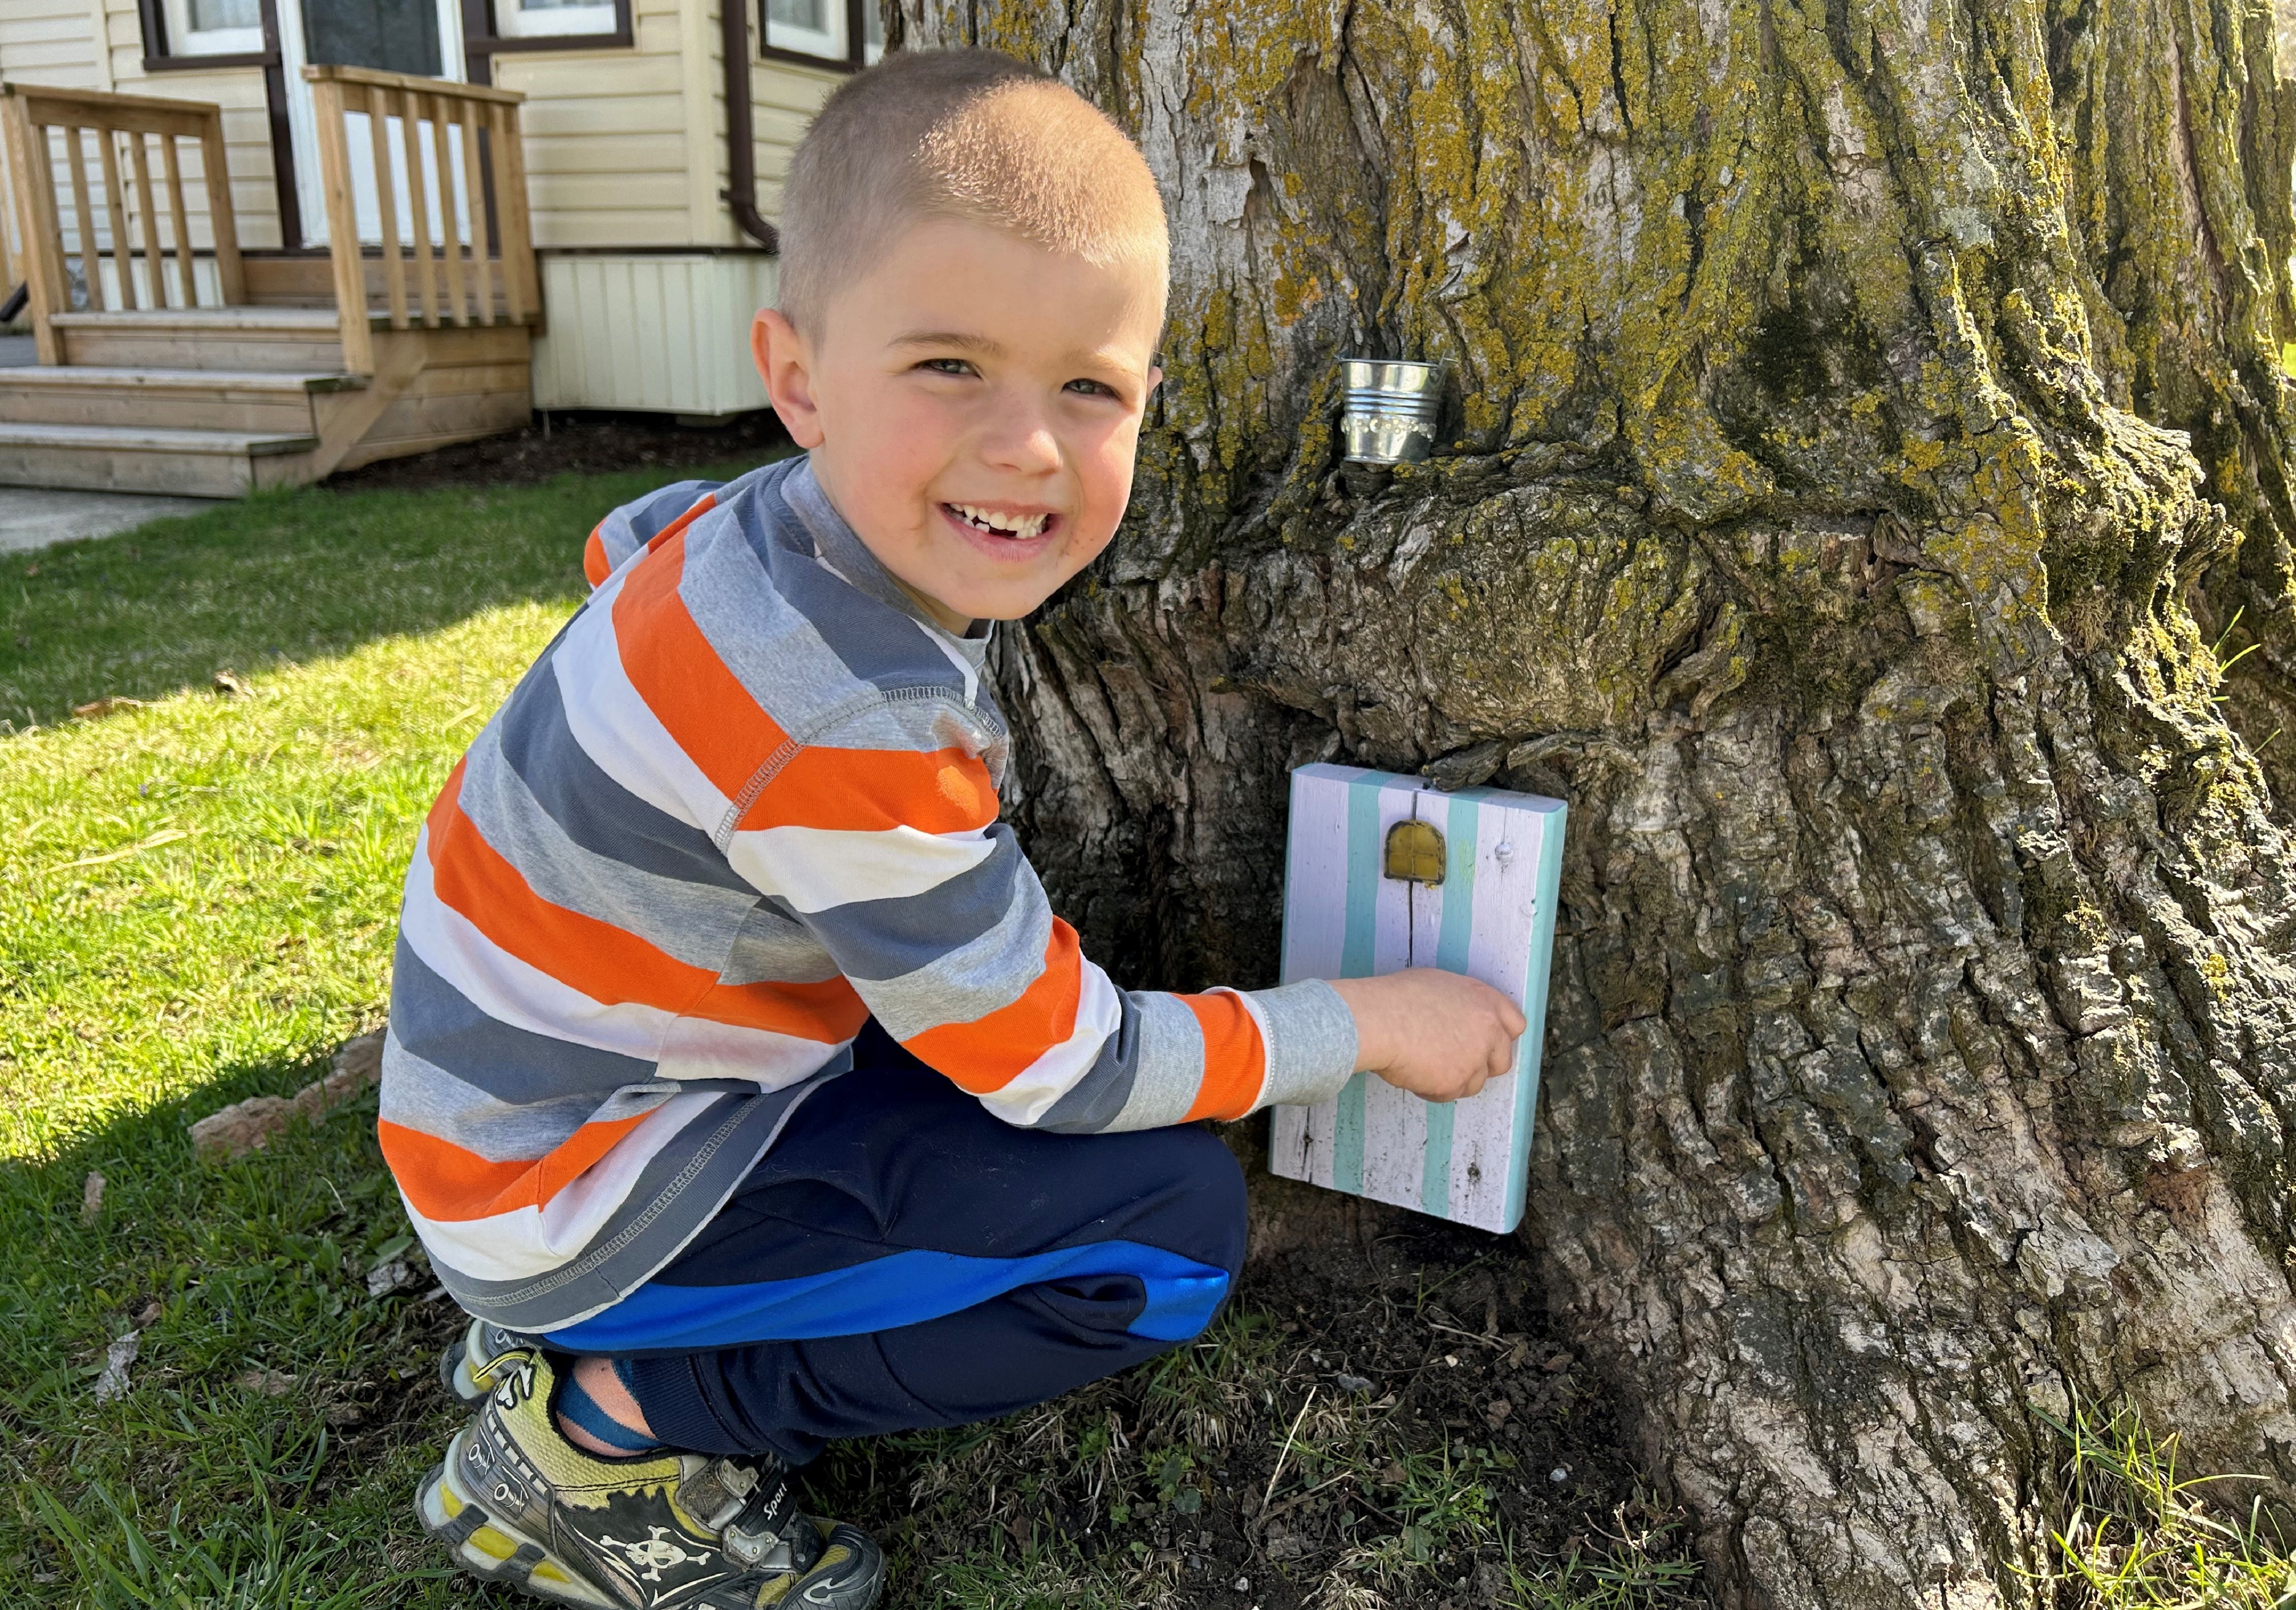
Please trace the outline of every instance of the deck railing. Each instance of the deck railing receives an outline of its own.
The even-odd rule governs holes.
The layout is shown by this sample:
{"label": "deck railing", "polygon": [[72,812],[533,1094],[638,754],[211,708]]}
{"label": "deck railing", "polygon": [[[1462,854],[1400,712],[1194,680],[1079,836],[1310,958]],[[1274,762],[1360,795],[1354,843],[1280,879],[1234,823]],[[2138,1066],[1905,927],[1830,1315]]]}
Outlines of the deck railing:
{"label": "deck railing", "polygon": [[[42,363],[62,359],[50,318],[74,306],[69,260],[77,257],[86,307],[99,312],[243,303],[244,283],[227,177],[220,109],[212,104],[0,83],[0,121],[21,235],[21,257]],[[185,199],[187,143],[193,181],[204,190],[208,245],[195,243]],[[212,284],[204,286],[195,263],[203,249],[213,254]],[[71,205],[68,220],[59,196],[59,182],[68,186]]]}
{"label": "deck railing", "polygon": [[4,303],[18,285],[23,282],[22,254],[19,243],[22,225],[19,218],[18,187],[11,183],[5,137],[0,135],[0,303]]}
{"label": "deck railing", "polygon": [[[313,86],[323,189],[347,366],[358,373],[373,371],[373,347],[367,319],[350,316],[378,293],[392,329],[524,323],[539,304],[520,130],[521,94],[488,87],[340,66],[311,66],[303,70]],[[355,136],[352,118],[362,117],[366,127]]]}

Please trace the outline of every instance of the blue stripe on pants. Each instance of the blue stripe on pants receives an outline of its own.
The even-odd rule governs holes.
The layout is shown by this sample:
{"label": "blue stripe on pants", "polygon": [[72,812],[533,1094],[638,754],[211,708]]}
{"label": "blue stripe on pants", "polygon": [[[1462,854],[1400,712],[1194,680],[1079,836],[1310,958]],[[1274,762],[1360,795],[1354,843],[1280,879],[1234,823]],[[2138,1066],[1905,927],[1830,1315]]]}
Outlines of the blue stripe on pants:
{"label": "blue stripe on pants", "polygon": [[848,1268],[790,1279],[726,1286],[681,1287],[651,1283],[598,1316],[552,1334],[553,1345],[578,1353],[627,1354],[642,1350],[716,1347],[762,1339],[801,1339],[865,1334],[953,1313],[1025,1286],[1068,1279],[1135,1278],[1143,1287],[1144,1305],[1127,1328],[1135,1335],[1166,1342],[1184,1341],[1202,1330],[1227,1291],[1229,1272],[1155,1247],[1111,1239],[1016,1259],[983,1258],[922,1249],[898,1252]]}
{"label": "blue stripe on pants", "polygon": [[695,1452],[773,1453],[803,1463],[827,1440],[958,1423],[1009,1413],[1142,1361],[1202,1330],[1226,1295],[1244,1252],[1244,1195],[1239,1166],[1218,1137],[1190,1127],[1102,1136],[1051,1135],[1009,1126],[869,1025],[855,1048],[856,1066],[806,1099],[744,1185],[681,1256],[620,1304],[545,1339],[553,1347],[632,1357],[631,1386],[657,1436]]}

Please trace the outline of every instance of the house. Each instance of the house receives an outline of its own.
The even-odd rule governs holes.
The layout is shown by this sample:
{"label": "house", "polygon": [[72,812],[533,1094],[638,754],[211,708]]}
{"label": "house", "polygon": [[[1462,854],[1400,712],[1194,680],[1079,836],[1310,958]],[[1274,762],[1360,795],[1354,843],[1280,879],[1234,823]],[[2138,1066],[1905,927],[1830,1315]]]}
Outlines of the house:
{"label": "house", "polygon": [[750,315],[775,295],[778,180],[808,117],[830,88],[880,50],[871,0],[0,0],[0,319],[15,301],[37,334],[38,365],[0,368],[0,483],[240,493],[518,426],[536,409],[638,409],[709,421],[765,405],[745,348]]}

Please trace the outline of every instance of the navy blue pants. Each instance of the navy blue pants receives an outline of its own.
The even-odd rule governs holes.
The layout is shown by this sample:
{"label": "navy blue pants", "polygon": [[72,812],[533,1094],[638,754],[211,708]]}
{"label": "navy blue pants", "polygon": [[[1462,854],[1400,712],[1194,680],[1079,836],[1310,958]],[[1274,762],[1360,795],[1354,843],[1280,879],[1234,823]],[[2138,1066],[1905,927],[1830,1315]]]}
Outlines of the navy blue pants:
{"label": "navy blue pants", "polygon": [[1238,1164],[1219,1138],[1191,1126],[1088,1137],[1014,1129],[898,1046],[873,1021],[855,1046],[856,1067],[806,1099],[742,1187],[681,1256],[611,1310],[546,1338],[554,1349],[633,1359],[627,1377],[655,1436],[681,1450],[810,1460],[826,1441],[987,1419],[1036,1403],[1136,1363],[1201,1332],[1227,1294],[1245,1252],[1245,1192]]}

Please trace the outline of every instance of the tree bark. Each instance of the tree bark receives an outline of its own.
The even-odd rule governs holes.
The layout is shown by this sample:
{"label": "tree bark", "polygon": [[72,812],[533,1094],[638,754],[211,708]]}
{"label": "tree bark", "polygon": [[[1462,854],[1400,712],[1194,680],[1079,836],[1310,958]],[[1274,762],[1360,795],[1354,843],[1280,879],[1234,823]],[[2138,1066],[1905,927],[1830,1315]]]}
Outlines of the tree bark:
{"label": "tree bark", "polygon": [[[1072,0],[1068,6],[910,0],[896,30],[910,44],[980,42],[1046,64],[1133,130],[1163,184],[1176,237],[1173,313],[1132,516],[1109,555],[997,650],[1022,765],[1016,812],[1058,903],[1119,975],[1170,985],[1267,983],[1273,975],[1287,769],[1331,757],[1565,795],[1573,807],[1529,1227],[1554,1304],[1635,1408],[1641,1453],[1690,1508],[1726,1603],[1833,1609],[2033,1603],[2050,1435],[2035,1412],[2124,1394],[2183,1440],[2187,1468],[2252,1473],[2296,1497],[2288,1126],[2296,1111],[2291,854],[2266,769],[2296,796],[2296,612],[2291,609],[2290,200],[2296,113],[2276,73],[2270,12],[2228,0]],[[1334,357],[1440,357],[1456,380],[1443,451],[1391,474],[1338,465]],[[2226,694],[2210,646],[2238,610],[2251,654]]]}

